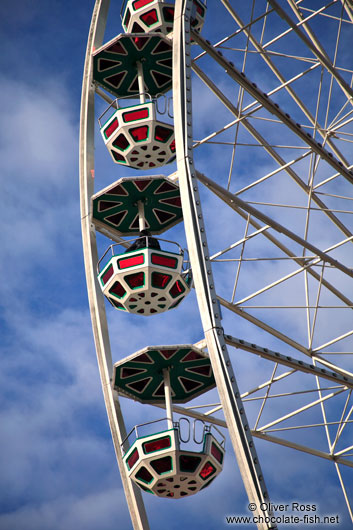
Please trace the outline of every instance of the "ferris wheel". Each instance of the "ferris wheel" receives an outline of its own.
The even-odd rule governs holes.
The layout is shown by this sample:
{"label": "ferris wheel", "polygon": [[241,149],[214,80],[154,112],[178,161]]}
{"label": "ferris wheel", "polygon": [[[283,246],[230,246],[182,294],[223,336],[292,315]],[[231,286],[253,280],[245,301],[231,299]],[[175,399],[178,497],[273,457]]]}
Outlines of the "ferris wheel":
{"label": "ferris wheel", "polygon": [[[134,529],[150,528],[143,500],[147,493],[179,501],[221,482],[226,450],[234,452],[258,529],[276,528],[276,518],[271,510],[271,483],[262,472],[256,444],[264,442],[302,454],[326,461],[341,491],[346,510],[353,522],[352,492],[353,444],[353,327],[352,211],[353,155],[353,62],[350,47],[353,35],[353,5],[347,0],[317,2],[313,0],[257,1],[201,0],[125,0],[120,7],[123,33],[105,38],[109,1],[96,0],[89,34],[82,91],[80,151],[80,181],[82,232],[88,293],[100,375],[116,456]],[[184,300],[194,289],[202,327],[198,342],[154,344],[151,334],[145,347],[127,355],[111,347],[107,314],[155,321],[171,310],[176,323],[182,321]],[[166,409],[163,418],[138,425],[127,433],[119,396]],[[95,150],[105,150],[119,177],[105,181],[94,162]],[[220,401],[207,406],[196,401],[216,387]],[[187,250],[174,238],[184,226]],[[106,241],[107,251],[99,255],[96,237]],[[198,440],[196,424],[203,426]]]}

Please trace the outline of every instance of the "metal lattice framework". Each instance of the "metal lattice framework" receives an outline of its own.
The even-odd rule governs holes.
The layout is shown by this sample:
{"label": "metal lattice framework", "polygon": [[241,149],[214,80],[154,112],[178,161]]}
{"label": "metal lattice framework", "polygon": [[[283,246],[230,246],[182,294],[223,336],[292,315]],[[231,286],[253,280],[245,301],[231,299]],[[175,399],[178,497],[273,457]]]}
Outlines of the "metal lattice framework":
{"label": "metal lattice framework", "polygon": [[[191,0],[176,0],[173,39],[173,87],[177,172],[171,178],[178,178],[188,247],[204,336],[195,346],[208,351],[220,399],[207,408],[173,406],[176,412],[227,427],[250,502],[258,504],[269,499],[253,441],[257,438],[327,460],[335,471],[352,522],[352,485],[353,449],[353,353],[352,340],[353,278],[352,261],[353,223],[352,217],[353,147],[353,61],[350,49],[353,33],[353,6],[349,0],[336,0],[318,3],[311,0],[255,0],[249,2],[213,0],[202,34],[190,30]],[[101,46],[108,7],[107,0],[97,0],[90,30],[82,94],[81,129],[81,206],[86,273],[98,362],[114,444],[134,529],[149,528],[140,492],[127,477],[119,447],[126,434],[117,394],[110,385],[113,369],[103,298],[95,274],[97,255],[95,232],[90,219],[90,203],[93,191],[94,103],[96,87],[92,83],[92,52]],[[222,24],[206,24],[213,13]],[[257,528],[274,528],[265,522]]]}

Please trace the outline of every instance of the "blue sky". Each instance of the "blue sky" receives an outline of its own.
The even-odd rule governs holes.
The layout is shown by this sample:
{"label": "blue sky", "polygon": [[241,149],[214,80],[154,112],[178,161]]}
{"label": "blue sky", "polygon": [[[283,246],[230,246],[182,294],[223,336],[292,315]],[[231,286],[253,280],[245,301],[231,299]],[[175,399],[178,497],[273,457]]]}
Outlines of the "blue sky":
{"label": "blue sky", "polygon": [[[3,202],[0,214],[3,229],[1,270],[3,278],[0,288],[2,340],[0,346],[0,530],[87,530],[130,529],[131,525],[115,459],[99,381],[87,300],[81,242],[78,181],[78,136],[81,81],[86,43],[93,2],[5,0],[1,25],[3,52],[0,59],[1,134],[0,149],[2,168],[1,182]],[[340,514],[341,529],[352,528],[334,470],[324,461],[258,441],[257,445],[271,498],[275,503],[296,501],[318,505],[319,514]],[[211,487],[197,495],[176,503],[144,495],[152,529],[203,528],[211,530],[225,527],[224,515],[247,513],[247,500],[229,443],[225,471]],[[113,358],[117,360],[147,345],[197,342],[203,335],[193,292],[178,310],[158,316],[158,321],[129,317],[108,309]],[[96,153],[99,188],[130,173],[114,165],[100,143]],[[160,412],[122,400],[129,429],[149,415],[157,418]],[[234,237],[225,213],[210,228],[209,238],[216,247],[218,221],[226,239]],[[237,322],[233,335],[264,342],[262,334],[254,335],[250,324]],[[106,40],[121,32],[119,14],[120,6],[113,7]],[[244,377],[240,385],[244,390],[251,382],[248,360],[238,356],[238,370]],[[216,170],[220,167],[202,154],[199,168]],[[184,244],[185,239],[181,225],[166,234]],[[207,116],[200,120],[198,132],[206,135],[209,125]],[[218,200],[205,196],[205,203],[210,209],[220,207]],[[207,111],[207,96],[199,100],[197,109]],[[259,372],[267,370],[263,361],[256,360],[254,365]],[[104,251],[109,242],[101,236],[98,247]],[[256,163],[249,153],[244,155],[249,164]],[[213,38],[214,27],[208,22],[208,32]],[[276,341],[268,340],[267,347],[275,347]],[[225,91],[229,89],[226,81],[220,81]],[[220,272],[220,281],[225,281],[226,273]],[[350,477],[348,483],[351,493],[353,484]]]}

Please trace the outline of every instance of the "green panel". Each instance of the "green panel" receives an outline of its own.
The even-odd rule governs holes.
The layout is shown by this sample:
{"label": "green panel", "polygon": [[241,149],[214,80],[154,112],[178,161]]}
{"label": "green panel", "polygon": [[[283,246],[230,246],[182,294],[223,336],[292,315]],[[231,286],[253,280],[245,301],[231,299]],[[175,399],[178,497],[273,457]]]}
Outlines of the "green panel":
{"label": "green panel", "polygon": [[[215,382],[212,371],[207,375],[203,375],[199,373],[191,373],[189,369],[210,366],[210,361],[208,357],[199,358],[186,362],[181,362],[184,357],[191,351],[190,348],[179,348],[175,347],[174,349],[157,349],[145,350],[152,362],[141,362],[141,353],[129,358],[129,360],[116,363],[114,387],[122,393],[128,396],[143,402],[164,402],[163,377],[163,369],[170,367],[170,377],[172,392],[172,398],[175,403],[183,403],[207,391],[215,386]],[[121,378],[121,371],[122,367],[141,368],[145,368],[146,372],[134,375],[130,377]],[[180,379],[191,381],[191,385],[196,387],[188,391],[181,383]],[[143,385],[146,379],[146,386]]]}
{"label": "green panel", "polygon": [[[182,211],[180,199],[180,192],[178,186],[168,181],[162,177],[152,178],[143,180],[131,178],[123,178],[116,182],[108,189],[96,194],[93,198],[93,219],[105,224],[108,227],[115,230],[122,235],[131,235],[139,233],[138,222],[138,214],[137,201],[143,201],[144,207],[146,225],[151,234],[158,234],[182,220]],[[99,204],[101,201],[108,202],[117,204],[107,210],[99,211]],[[122,195],[113,194],[112,191],[116,190],[119,185]],[[142,183],[148,183],[143,186]]]}
{"label": "green panel", "polygon": [[93,56],[93,77],[96,82],[117,97],[122,97],[139,93],[136,62],[141,61],[143,68],[144,80],[147,92],[152,96],[166,92],[172,88],[172,68],[168,61],[172,59],[172,44],[160,34],[151,33],[147,34],[122,34],[96,51]]}

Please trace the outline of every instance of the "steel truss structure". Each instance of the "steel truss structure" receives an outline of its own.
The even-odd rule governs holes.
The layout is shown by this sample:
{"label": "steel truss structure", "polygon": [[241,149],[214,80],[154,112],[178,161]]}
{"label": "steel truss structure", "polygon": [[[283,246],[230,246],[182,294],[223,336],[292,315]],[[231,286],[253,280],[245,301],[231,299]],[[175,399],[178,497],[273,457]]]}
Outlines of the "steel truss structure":
{"label": "steel truss structure", "polygon": [[[221,402],[199,407],[172,406],[175,412],[227,428],[250,502],[260,505],[269,498],[253,440],[260,439],[329,461],[337,476],[349,515],[353,522],[352,490],[353,444],[353,349],[352,341],[353,277],[352,262],[353,224],[352,218],[353,146],[353,59],[348,48],[353,36],[353,4],[347,0],[316,2],[309,0],[255,0],[247,3],[225,0],[215,0],[209,8],[223,24],[205,26],[201,35],[190,28],[191,0],[176,0],[173,36],[173,92],[177,171],[172,177],[179,181],[186,235],[204,337],[195,345],[209,353]],[[80,151],[81,209],[84,255],[93,330],[103,391],[117,459],[134,529],[149,529],[141,494],[125,474],[120,447],[126,433],[118,395],[111,389],[112,361],[104,303],[95,272],[98,260],[95,231],[90,219],[90,200],[93,194],[95,94],[110,102],[109,97],[92,83],[92,51],[102,44],[109,1],[96,0],[88,42],[82,93]],[[276,526],[262,522],[257,528],[268,529]]]}

